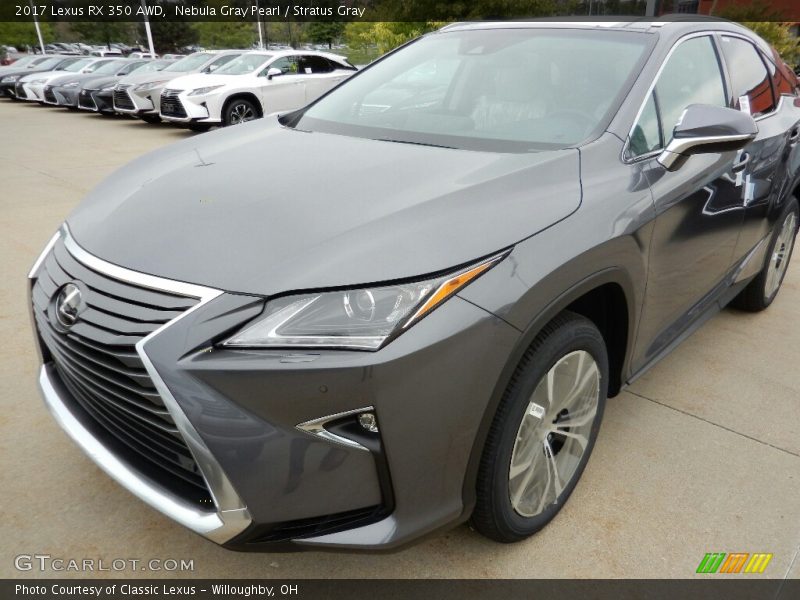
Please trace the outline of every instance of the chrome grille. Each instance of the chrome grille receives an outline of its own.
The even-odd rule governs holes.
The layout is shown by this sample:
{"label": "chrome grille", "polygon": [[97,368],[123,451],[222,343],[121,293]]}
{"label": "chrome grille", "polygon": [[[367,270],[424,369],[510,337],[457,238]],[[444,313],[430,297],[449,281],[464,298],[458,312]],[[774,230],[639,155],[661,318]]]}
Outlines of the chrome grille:
{"label": "chrome grille", "polygon": [[160,108],[161,115],[180,118],[186,118],[187,114],[182,103],[178,97],[180,90],[166,89],[161,93]]}
{"label": "chrome grille", "polygon": [[82,89],[79,95],[79,107],[86,109],[96,110],[96,105],[92,96],[90,90]]}
{"label": "chrome grille", "polygon": [[113,98],[113,104],[115,109],[130,110],[135,110],[135,105],[127,90],[127,86],[118,86],[114,89]]}
{"label": "chrome grille", "polygon": [[[63,241],[59,239],[41,266],[32,289],[34,318],[47,360],[52,360],[60,379],[77,405],[92,418],[123,452],[121,457],[138,469],[189,500],[210,504],[210,493],[194,458],[154,385],[135,347],[136,343],[196,304],[196,299],[148,289],[112,278],[86,267],[69,253]],[[53,300],[66,283],[76,283],[83,291],[85,306],[78,319],[69,329],[63,328],[54,317]]]}

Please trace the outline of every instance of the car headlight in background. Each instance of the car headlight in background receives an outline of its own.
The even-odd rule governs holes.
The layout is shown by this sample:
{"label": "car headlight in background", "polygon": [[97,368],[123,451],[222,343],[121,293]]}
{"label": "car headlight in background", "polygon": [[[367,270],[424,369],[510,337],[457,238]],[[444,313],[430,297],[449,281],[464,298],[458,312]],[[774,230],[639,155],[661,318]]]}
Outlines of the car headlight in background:
{"label": "car headlight in background", "polygon": [[194,90],[187,95],[191,96],[198,95],[203,95],[220,88],[225,86],[223,85],[213,85],[215,86],[210,86],[199,88]]}
{"label": "car headlight in background", "polygon": [[35,80],[30,80],[26,82],[30,85],[35,85],[44,84],[46,81],[46,79],[33,79]]}
{"label": "car headlight in background", "polygon": [[154,89],[167,83],[169,80],[164,80],[162,81],[158,81],[140,84],[134,87],[134,91],[149,91]]}
{"label": "car headlight in background", "polygon": [[116,85],[115,84],[111,84],[113,85],[110,85],[100,88],[99,92],[107,92],[112,91],[115,89]]}
{"label": "car headlight in background", "polygon": [[65,88],[74,88],[78,86],[79,84],[79,82],[71,82],[64,85],[62,86]]}
{"label": "car headlight in background", "polygon": [[0,82],[4,83],[8,83],[15,82],[22,76],[18,75],[13,75],[11,76],[7,76],[0,79]]}
{"label": "car headlight in background", "polygon": [[419,281],[385,286],[287,296],[269,301],[262,316],[253,324],[247,326],[223,344],[229,347],[269,348],[290,347],[344,348],[366,350],[376,350],[420,320],[462,288],[506,257],[507,251],[464,268],[441,276]]}

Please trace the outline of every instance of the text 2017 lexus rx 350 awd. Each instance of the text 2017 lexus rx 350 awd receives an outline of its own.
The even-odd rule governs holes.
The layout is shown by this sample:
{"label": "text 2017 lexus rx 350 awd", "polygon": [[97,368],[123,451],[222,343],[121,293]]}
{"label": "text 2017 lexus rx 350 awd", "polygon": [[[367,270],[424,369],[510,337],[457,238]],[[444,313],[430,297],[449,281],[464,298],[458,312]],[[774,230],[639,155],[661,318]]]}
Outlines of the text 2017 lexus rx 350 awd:
{"label": "text 2017 lexus rx 350 awd", "polygon": [[63,428],[107,473],[144,501],[196,532],[230,548],[394,548],[471,518],[476,530],[503,543],[523,539],[551,521],[575,488],[596,440],[605,403],[729,300],[750,311],[769,307],[781,286],[797,232],[800,118],[797,79],[763,40],[734,24],[673,22],[588,25],[526,23],[454,25],[422,38],[377,61],[302,110],[186,140],[144,156],[107,179],[72,213],[31,270],[31,304],[42,362],[39,380],[47,405]]}

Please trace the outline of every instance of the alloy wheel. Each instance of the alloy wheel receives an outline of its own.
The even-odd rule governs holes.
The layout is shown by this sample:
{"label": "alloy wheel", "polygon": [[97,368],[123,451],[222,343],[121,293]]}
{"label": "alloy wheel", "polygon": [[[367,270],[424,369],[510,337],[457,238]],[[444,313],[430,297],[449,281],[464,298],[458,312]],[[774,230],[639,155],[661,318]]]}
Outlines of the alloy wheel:
{"label": "alloy wheel", "polygon": [[250,105],[242,103],[243,104],[237,104],[232,107],[230,114],[230,123],[233,125],[250,121],[255,119],[256,117],[254,110]]}
{"label": "alloy wheel", "polygon": [[536,386],[517,432],[509,469],[509,498],[514,511],[524,517],[533,517],[543,512],[547,507],[556,502],[575,474],[589,443],[591,429],[598,411],[600,388],[600,371],[594,359],[587,351],[573,351],[559,359]]}
{"label": "alloy wheel", "polygon": [[793,211],[787,217],[784,222],[780,233],[777,239],[770,260],[765,285],[765,290],[766,298],[770,298],[774,295],[781,283],[785,273],[795,238],[796,228],[796,216]]}

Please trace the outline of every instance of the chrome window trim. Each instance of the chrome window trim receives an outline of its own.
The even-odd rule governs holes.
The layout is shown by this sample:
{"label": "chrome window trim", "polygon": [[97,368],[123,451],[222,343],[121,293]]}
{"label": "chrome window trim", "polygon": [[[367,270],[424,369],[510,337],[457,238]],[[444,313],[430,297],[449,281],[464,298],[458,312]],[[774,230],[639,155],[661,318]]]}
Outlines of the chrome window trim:
{"label": "chrome window trim", "polygon": [[200,301],[191,308],[154,331],[138,342],[135,347],[147,371],[196,461],[209,488],[217,512],[203,511],[156,485],[121,461],[85,429],[66,407],[53,384],[47,365],[41,365],[39,383],[47,405],[59,423],[97,465],[124,487],[152,507],[194,531],[217,543],[225,543],[246,529],[253,522],[249,511],[218,463],[159,374],[146,352],[147,343],[167,328],[221,295],[222,291],[133,271],[105,261],[91,254],[76,243],[65,223],[53,238],[37,261],[29,274],[31,280],[35,278],[39,268],[57,240],[63,238],[65,246],[72,256],[87,267],[110,277],[145,288],[196,298]]}
{"label": "chrome window trim", "polygon": [[[661,154],[665,148],[663,147],[645,154],[631,158],[627,157],[630,141],[633,131],[643,112],[649,98],[653,92],[665,66],[678,46],[689,39],[706,36],[712,37],[712,42],[715,35],[740,38],[752,44],[758,48],[760,45],[753,38],[741,33],[722,30],[705,30],[700,32],[694,32],[682,37],[675,42],[662,62],[646,92],[627,135],[621,153],[621,159],[626,164],[634,164],[652,158]],[[774,110],[758,117],[753,120],[758,122],[779,112],[785,99],[788,95],[782,94]]]}
{"label": "chrome window trim", "polygon": [[[624,163],[631,164],[638,162],[659,154],[664,150],[664,146],[647,154],[631,158],[626,157],[634,128],[639,121],[649,98],[653,92],[656,85],[666,65],[678,47],[688,40],[700,37],[710,37],[713,45],[714,43],[713,36],[719,32],[711,30],[705,30],[703,31],[690,33],[678,39],[672,46],[659,67],[645,94],[627,135],[622,150],[621,157]],[[723,76],[722,70],[719,75]]]}

